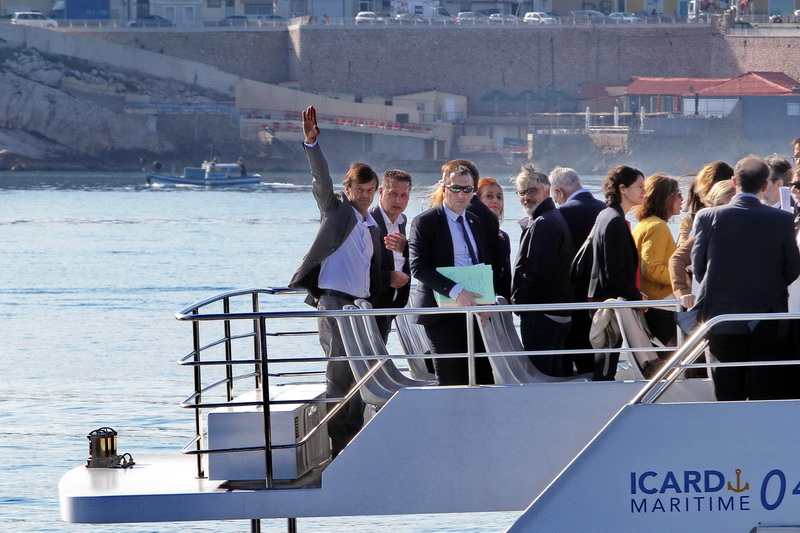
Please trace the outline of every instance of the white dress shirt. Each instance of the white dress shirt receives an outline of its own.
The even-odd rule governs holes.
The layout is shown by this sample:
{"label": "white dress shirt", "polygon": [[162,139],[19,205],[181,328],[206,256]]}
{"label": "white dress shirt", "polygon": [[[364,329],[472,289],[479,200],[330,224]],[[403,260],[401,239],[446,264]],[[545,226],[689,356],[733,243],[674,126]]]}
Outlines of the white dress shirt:
{"label": "white dress shirt", "polygon": [[370,270],[371,260],[374,250],[372,238],[369,227],[378,225],[368,212],[365,219],[354,207],[353,209],[358,221],[351,232],[339,248],[322,262],[318,284],[321,289],[337,290],[359,298],[367,298],[370,294]]}
{"label": "white dress shirt", "polygon": [[[453,241],[454,259],[454,266],[471,266],[473,263],[461,227],[457,221],[458,216],[462,216],[464,220],[464,227],[477,258],[478,250],[469,222],[466,217],[466,211],[461,215],[457,214],[444,205],[442,205],[447,218],[452,241]],[[460,293],[465,288],[457,283],[450,291],[449,296],[455,300]]]}

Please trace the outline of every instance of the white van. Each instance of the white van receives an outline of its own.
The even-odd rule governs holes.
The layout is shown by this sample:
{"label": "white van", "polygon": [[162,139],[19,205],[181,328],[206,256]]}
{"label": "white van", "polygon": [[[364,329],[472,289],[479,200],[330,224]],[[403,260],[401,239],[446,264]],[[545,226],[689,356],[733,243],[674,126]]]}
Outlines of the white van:
{"label": "white van", "polygon": [[14,12],[11,18],[11,23],[15,24],[33,26],[43,28],[53,28],[57,27],[57,22],[39,12]]}

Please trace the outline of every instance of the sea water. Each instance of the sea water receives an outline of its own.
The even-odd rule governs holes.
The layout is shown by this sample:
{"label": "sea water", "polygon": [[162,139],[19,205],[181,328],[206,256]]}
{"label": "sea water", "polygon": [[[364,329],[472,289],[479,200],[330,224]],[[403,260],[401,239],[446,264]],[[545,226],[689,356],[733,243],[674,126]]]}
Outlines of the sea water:
{"label": "sea water", "polygon": [[[0,173],[0,525],[0,532],[71,531],[156,532],[249,532],[249,521],[90,525],[66,523],[60,520],[57,484],[63,473],[86,463],[89,431],[108,425],[118,431],[118,453],[131,453],[133,458],[178,452],[194,435],[194,413],[177,407],[193,390],[191,371],[174,363],[191,350],[191,326],[175,320],[174,313],[190,304],[228,290],[286,285],[317,231],[319,214],[311,193],[308,174],[277,176],[270,181],[287,183],[286,187],[215,190],[188,188],[147,188],[139,173]],[[519,513],[509,513],[298,519],[298,531],[398,531],[479,532],[504,531]],[[515,255],[522,211],[510,185],[506,189],[506,219],[502,228],[511,235]],[[435,176],[415,176],[417,185],[406,213],[411,217],[423,210],[423,187],[434,183]],[[286,531],[285,520],[262,520],[262,531]],[[297,298],[286,305],[303,310],[301,299]],[[589,185],[596,191],[599,183],[595,178]],[[506,176],[494,176],[505,184]]]}

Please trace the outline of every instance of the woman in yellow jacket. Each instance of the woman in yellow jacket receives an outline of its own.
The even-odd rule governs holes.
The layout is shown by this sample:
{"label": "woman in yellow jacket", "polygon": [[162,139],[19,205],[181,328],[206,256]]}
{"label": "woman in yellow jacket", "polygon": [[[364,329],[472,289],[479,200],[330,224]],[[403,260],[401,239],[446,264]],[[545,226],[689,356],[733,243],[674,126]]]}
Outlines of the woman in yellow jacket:
{"label": "woman in yellow jacket", "polygon": [[[639,222],[632,232],[639,256],[641,282],[640,289],[650,300],[660,300],[672,297],[672,288],[669,267],[669,259],[677,248],[676,242],[667,223],[673,216],[680,213],[683,198],[677,181],[666,174],[659,173],[651,176],[645,181],[645,199],[637,214]],[[646,321],[653,335],[666,345],[673,345],[676,334],[675,311],[651,308],[645,314]]]}

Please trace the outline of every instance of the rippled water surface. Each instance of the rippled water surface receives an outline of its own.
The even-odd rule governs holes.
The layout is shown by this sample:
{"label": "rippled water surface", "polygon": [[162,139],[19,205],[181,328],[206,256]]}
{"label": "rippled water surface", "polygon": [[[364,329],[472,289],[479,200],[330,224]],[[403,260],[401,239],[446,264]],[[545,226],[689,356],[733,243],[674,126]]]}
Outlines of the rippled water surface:
{"label": "rippled water surface", "polygon": [[[107,425],[119,431],[118,450],[137,456],[178,453],[194,434],[193,414],[177,405],[192,392],[192,373],[174,362],[191,350],[190,325],[174,320],[174,313],[192,303],[228,290],[255,287],[286,286],[318,228],[318,215],[305,174],[279,176],[272,180],[285,185],[241,190],[165,189],[143,187],[140,173],[0,173],[0,359],[2,366],[0,393],[0,531],[224,532],[250,531],[248,521],[112,525],[67,524],[59,519],[57,482],[64,473],[86,462],[89,431]],[[485,514],[299,519],[299,531],[339,532],[368,531],[492,532],[506,530],[518,513],[489,513]],[[520,232],[515,222],[522,214],[510,185],[506,190],[506,220],[502,226],[515,242]],[[283,520],[263,520],[262,531],[287,531]],[[407,213],[412,216],[422,211],[421,189],[414,194]],[[299,341],[295,348],[320,355],[315,340]],[[280,307],[304,309],[300,297],[281,300]],[[435,177],[415,176],[416,184],[431,185]],[[597,194],[600,182],[596,176],[585,183]]]}
{"label": "rippled water surface", "polygon": [[[194,302],[231,289],[285,285],[304,254],[318,227],[318,213],[308,187],[261,188],[246,190],[147,189],[139,173],[0,173],[0,359],[2,366],[0,393],[0,531],[229,532],[250,531],[248,521],[110,525],[67,524],[59,518],[57,483],[65,472],[86,462],[88,432],[109,425],[119,432],[118,449],[135,457],[177,452],[192,437],[194,428],[192,413],[177,406],[192,390],[191,373],[174,362],[191,350],[190,325],[175,321],[174,313]],[[299,531],[351,532],[356,531],[503,531],[517,513],[461,515],[299,519]],[[264,520],[262,531],[286,531],[283,520]],[[274,180],[290,184],[308,183],[308,175],[290,175]],[[421,200],[413,200],[408,211],[412,215],[421,211]],[[296,298],[282,305],[298,308],[305,306]],[[505,229],[515,236],[513,222],[506,222]]]}

